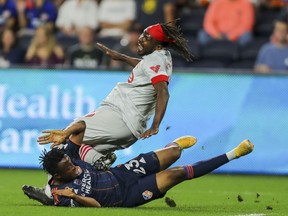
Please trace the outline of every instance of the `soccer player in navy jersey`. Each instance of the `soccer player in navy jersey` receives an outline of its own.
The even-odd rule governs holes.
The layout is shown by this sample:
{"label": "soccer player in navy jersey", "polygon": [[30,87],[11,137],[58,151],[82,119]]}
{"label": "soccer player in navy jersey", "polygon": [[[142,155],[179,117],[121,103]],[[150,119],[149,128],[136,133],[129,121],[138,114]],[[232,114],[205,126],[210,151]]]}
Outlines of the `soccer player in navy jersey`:
{"label": "soccer player in navy jersey", "polygon": [[53,176],[49,182],[54,200],[54,205],[59,206],[68,206],[72,207],[76,206],[93,207],[133,207],[141,205],[164,196],[167,191],[181,182],[202,176],[216,169],[232,160],[248,154],[253,151],[254,145],[248,140],[244,140],[235,148],[229,152],[215,157],[205,161],[201,161],[191,165],[179,166],[167,169],[171,165],[180,157],[183,149],[193,146],[196,142],[196,138],[189,136],[181,137],[159,150],[140,155],[124,164],[121,164],[107,171],[100,171],[95,169],[92,165],[80,160],[79,153],[79,147],[83,139],[85,129],[85,125],[76,132],[70,136],[65,151],[54,148],[48,152],[44,152],[40,157],[43,169]]}

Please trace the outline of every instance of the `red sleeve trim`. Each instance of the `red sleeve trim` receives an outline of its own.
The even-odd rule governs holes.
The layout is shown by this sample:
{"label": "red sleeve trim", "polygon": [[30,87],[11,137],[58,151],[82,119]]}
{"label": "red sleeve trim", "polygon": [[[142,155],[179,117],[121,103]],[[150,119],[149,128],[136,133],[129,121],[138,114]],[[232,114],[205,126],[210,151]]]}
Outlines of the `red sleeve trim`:
{"label": "red sleeve trim", "polygon": [[169,79],[167,75],[158,75],[160,76],[153,77],[151,80],[153,85],[157,84],[158,83],[163,81],[168,83],[169,81]]}

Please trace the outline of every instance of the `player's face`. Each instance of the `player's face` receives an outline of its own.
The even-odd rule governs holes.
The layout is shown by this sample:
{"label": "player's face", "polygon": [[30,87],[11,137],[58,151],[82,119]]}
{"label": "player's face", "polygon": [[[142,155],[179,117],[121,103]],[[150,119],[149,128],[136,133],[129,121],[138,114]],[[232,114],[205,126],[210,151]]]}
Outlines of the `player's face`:
{"label": "player's face", "polygon": [[151,53],[155,50],[157,45],[158,45],[158,42],[153,38],[151,36],[145,29],[142,34],[140,36],[138,40],[138,42],[137,53],[141,56],[147,55]]}
{"label": "player's face", "polygon": [[72,162],[69,156],[65,155],[63,159],[58,163],[58,175],[57,175],[59,180],[64,181],[70,181],[74,179],[79,176],[82,172],[81,168],[79,166],[75,166]]}

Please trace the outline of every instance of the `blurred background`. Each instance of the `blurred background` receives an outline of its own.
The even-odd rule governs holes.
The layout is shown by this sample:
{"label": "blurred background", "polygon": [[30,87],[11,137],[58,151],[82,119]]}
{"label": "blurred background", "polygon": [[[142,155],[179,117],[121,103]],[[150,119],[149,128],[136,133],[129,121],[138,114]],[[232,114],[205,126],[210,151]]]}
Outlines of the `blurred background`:
{"label": "blurred background", "polygon": [[244,139],[250,139],[255,145],[255,152],[242,159],[240,163],[232,163],[215,171],[221,173],[247,173],[288,175],[287,127],[288,117],[288,102],[287,98],[288,86],[288,2],[283,0],[116,0],[0,0],[0,32],[1,36],[0,61],[0,168],[39,168],[38,157],[43,147],[35,142],[43,129],[60,129],[66,127],[75,117],[88,113],[98,106],[118,81],[127,81],[132,68],[120,63],[109,60],[94,43],[100,42],[122,53],[137,57],[137,40],[143,29],[151,24],[169,22],[177,18],[191,51],[198,58],[193,62],[187,62],[172,50],[174,71],[169,85],[170,99],[167,111],[158,134],[146,140],[141,140],[129,148],[117,152],[117,163],[122,163],[142,152],[154,150],[162,147],[179,136],[189,134],[198,137],[198,144],[191,149],[185,151],[177,164],[191,163],[228,151]]}

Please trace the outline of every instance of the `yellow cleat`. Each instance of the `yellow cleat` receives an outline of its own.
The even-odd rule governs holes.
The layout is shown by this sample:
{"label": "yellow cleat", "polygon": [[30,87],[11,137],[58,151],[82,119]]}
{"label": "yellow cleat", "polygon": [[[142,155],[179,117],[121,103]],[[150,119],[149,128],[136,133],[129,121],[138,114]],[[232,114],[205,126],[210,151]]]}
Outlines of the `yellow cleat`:
{"label": "yellow cleat", "polygon": [[242,156],[246,155],[252,152],[254,148],[254,145],[247,139],[243,141],[234,149],[234,150],[236,158],[238,158]]}
{"label": "yellow cleat", "polygon": [[180,137],[174,140],[173,142],[179,145],[179,147],[181,147],[183,149],[189,148],[194,145],[196,144],[197,140],[195,137],[191,136],[184,136]]}

